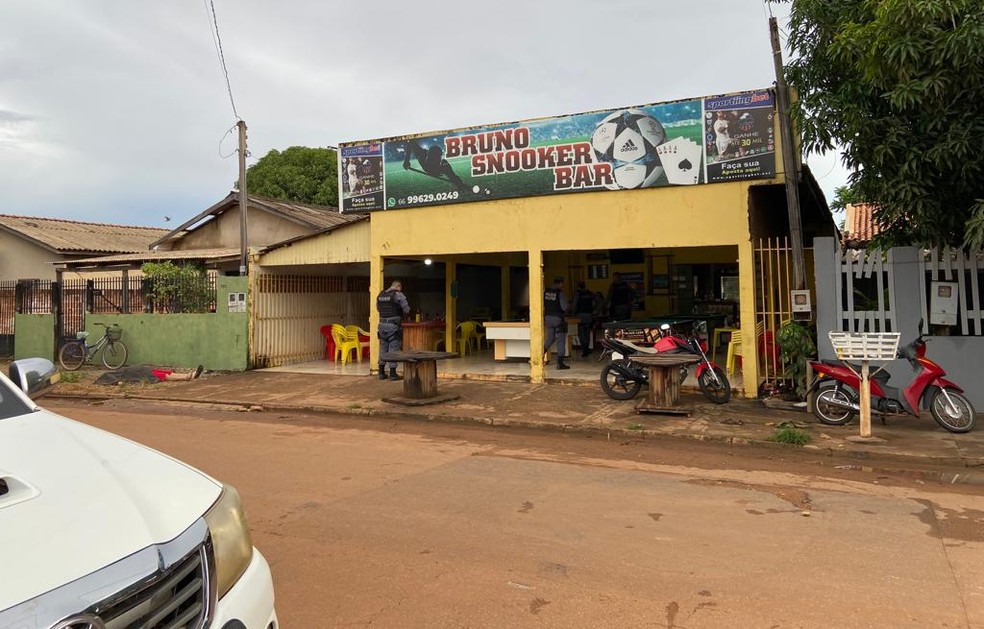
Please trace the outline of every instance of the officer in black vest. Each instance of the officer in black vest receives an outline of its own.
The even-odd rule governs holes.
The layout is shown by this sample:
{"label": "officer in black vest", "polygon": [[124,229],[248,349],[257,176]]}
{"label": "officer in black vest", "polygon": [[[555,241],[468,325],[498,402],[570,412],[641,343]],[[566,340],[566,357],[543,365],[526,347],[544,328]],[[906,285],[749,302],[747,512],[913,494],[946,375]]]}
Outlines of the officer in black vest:
{"label": "officer in black vest", "polygon": [[[402,324],[403,317],[409,314],[410,310],[406,297],[402,292],[402,285],[400,281],[394,280],[389,288],[381,292],[376,299],[376,307],[380,317],[377,335],[380,342],[380,355],[390,352],[400,351],[402,342]],[[379,361],[379,380],[387,379],[385,367],[390,366],[389,380],[399,380],[396,370],[396,363],[392,362],[387,364]]]}
{"label": "officer in black vest", "polygon": [[563,292],[564,279],[558,276],[554,278],[553,285],[544,291],[544,325],[545,329],[544,352],[545,354],[556,339],[557,345],[558,369],[570,369],[569,365],[565,364],[567,337],[567,324],[564,317],[568,309],[567,299]]}
{"label": "officer in black vest", "polygon": [[608,299],[608,303],[612,320],[618,321],[631,319],[632,305],[634,297],[632,289],[621,277],[620,273],[617,272],[613,274],[613,281],[609,288]]}
{"label": "officer in black vest", "polygon": [[578,335],[582,357],[586,357],[591,353],[590,344],[590,339],[593,327],[594,317],[594,313],[596,306],[594,293],[586,289],[586,284],[582,281],[577,283],[577,289],[574,299],[573,311],[578,320]]}

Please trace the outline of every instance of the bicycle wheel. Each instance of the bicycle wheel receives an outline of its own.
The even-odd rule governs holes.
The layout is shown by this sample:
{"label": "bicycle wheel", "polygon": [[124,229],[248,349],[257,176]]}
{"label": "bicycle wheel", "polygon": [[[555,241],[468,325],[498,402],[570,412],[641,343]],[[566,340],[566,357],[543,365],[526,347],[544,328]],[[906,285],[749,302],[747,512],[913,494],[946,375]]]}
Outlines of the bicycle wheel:
{"label": "bicycle wheel", "polygon": [[86,350],[83,342],[73,341],[64,344],[59,351],[58,360],[62,368],[69,371],[74,371],[79,369],[84,363],[86,359]]}
{"label": "bicycle wheel", "polygon": [[108,341],[106,345],[102,350],[101,359],[102,364],[108,369],[117,369],[123,366],[126,362],[128,355],[128,351],[125,345],[120,341]]}

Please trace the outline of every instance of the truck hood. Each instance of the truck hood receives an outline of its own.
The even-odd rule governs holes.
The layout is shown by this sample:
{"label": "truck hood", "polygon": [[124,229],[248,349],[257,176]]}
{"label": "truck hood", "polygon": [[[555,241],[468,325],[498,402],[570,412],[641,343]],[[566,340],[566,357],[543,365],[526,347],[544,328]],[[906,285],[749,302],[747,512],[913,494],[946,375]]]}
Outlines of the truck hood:
{"label": "truck hood", "polygon": [[203,515],[220,496],[221,485],[204,474],[165,455],[115,435],[42,410],[0,421],[0,477],[8,488],[0,497],[0,583],[0,610],[6,609],[99,569],[148,546],[173,539]]}

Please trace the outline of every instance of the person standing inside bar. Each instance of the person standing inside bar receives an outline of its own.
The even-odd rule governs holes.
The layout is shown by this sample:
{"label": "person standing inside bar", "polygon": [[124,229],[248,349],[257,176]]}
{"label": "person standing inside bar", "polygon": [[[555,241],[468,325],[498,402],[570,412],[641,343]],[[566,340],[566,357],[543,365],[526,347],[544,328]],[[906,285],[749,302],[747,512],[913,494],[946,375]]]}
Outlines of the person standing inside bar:
{"label": "person standing inside bar", "polygon": [[[376,307],[380,317],[377,334],[380,344],[380,356],[386,353],[400,351],[402,343],[402,319],[409,314],[410,310],[406,297],[402,292],[402,283],[395,279],[389,288],[381,292],[376,299]],[[380,359],[379,366],[379,380],[387,379],[385,367],[389,367],[389,380],[399,380],[396,370],[396,362],[385,363]]]}
{"label": "person standing inside bar", "polygon": [[564,362],[566,356],[567,324],[564,318],[568,310],[568,302],[563,290],[564,279],[559,276],[554,278],[552,286],[544,290],[544,325],[545,329],[544,352],[545,354],[556,339],[557,344],[558,369],[567,369],[571,367]]}
{"label": "person standing inside bar", "polygon": [[616,272],[613,275],[613,281],[609,288],[608,297],[609,314],[612,320],[618,321],[631,319],[632,305],[634,297],[631,288],[621,277],[620,273]]}
{"label": "person standing inside bar", "polygon": [[573,311],[578,320],[578,336],[582,357],[586,357],[590,355],[591,351],[590,346],[590,340],[593,329],[594,312],[596,307],[594,294],[586,288],[585,282],[578,282],[573,305]]}

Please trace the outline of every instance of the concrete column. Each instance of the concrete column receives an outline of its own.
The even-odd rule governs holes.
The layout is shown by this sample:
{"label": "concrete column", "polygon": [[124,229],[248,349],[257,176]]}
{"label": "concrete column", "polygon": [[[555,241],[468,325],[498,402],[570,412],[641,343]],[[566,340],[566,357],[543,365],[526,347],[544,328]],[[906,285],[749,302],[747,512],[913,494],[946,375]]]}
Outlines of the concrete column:
{"label": "concrete column", "polygon": [[817,348],[819,357],[823,359],[832,360],[836,358],[828,336],[829,331],[840,330],[840,324],[838,320],[840,307],[840,297],[837,293],[836,275],[839,271],[834,262],[836,247],[836,239],[829,237],[816,237],[814,241],[814,268],[816,293],[814,301],[817,315]]}
{"label": "concrete column", "polygon": [[758,393],[759,376],[758,343],[756,332],[754,253],[753,246],[749,240],[738,244],[740,307],[740,315],[742,339],[742,369],[744,398],[756,398]]}
{"label": "concrete column", "polygon": [[452,256],[448,256],[445,262],[445,320],[446,324],[445,333],[445,351],[450,352],[456,352],[455,335],[457,324],[457,297],[452,294],[452,289],[457,280],[456,259]]}
{"label": "concrete column", "polygon": [[528,252],[530,319],[530,374],[532,383],[543,383],[545,376],[545,366],[543,362],[544,352],[544,303],[543,254],[541,250],[532,249]]}
{"label": "concrete column", "polygon": [[384,259],[380,256],[371,256],[370,261],[370,270],[369,277],[370,281],[369,290],[370,308],[369,312],[370,350],[370,370],[378,366],[380,351],[378,337],[379,314],[375,306],[375,297],[383,290],[384,280]]}

